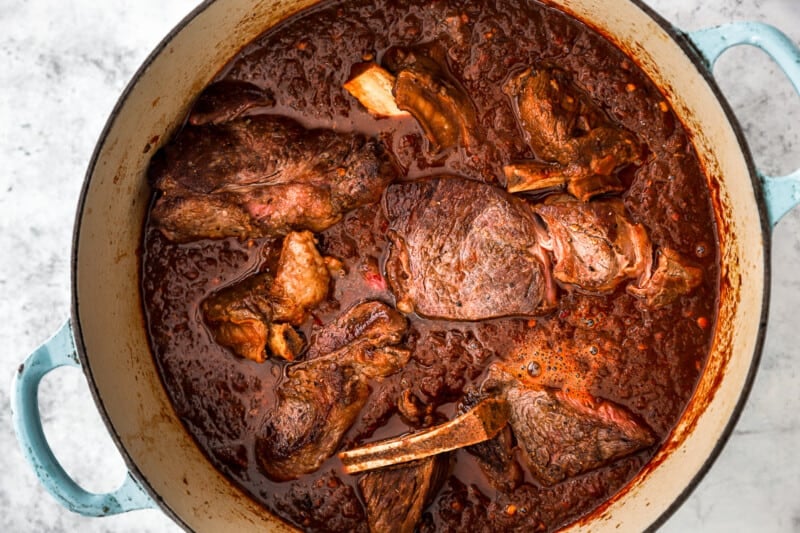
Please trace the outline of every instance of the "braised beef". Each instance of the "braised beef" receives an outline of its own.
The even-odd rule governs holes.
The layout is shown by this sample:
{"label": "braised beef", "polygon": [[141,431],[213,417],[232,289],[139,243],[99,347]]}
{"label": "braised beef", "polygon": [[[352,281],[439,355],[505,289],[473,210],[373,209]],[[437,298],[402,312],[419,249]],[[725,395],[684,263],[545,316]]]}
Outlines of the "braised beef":
{"label": "braised beef", "polygon": [[179,242],[229,236],[252,238],[285,234],[292,230],[306,229],[320,231],[338,222],[344,213],[358,206],[377,201],[383,189],[396,175],[396,170],[380,144],[359,134],[345,134],[323,129],[308,130],[290,118],[268,115],[257,115],[219,124],[188,125],[154,157],[149,172],[150,185],[162,192],[151,213],[151,221],[168,239]]}
{"label": "braised beef", "polygon": [[670,248],[663,248],[659,250],[656,268],[652,275],[639,286],[629,285],[627,289],[629,293],[644,299],[648,307],[658,307],[670,304],[679,297],[690,293],[702,282],[703,274],[701,269],[683,257],[676,251]]}
{"label": "braised beef", "polygon": [[330,281],[330,277],[325,260],[318,252],[313,234],[307,231],[289,233],[284,239],[274,279],[270,291],[274,320],[298,325],[304,322],[309,311],[327,297]]}
{"label": "braised beef", "polygon": [[[398,109],[411,113],[423,129],[433,152],[453,148],[459,145],[469,149],[476,141],[476,119],[472,102],[464,90],[446,70],[446,64],[441,50],[433,47],[426,50],[412,50],[397,48],[389,50],[384,57],[384,62],[397,74],[393,90]],[[433,59],[439,55],[439,61]]]}
{"label": "braised beef", "polygon": [[305,344],[302,335],[293,329],[290,325],[298,325],[305,321],[309,312],[327,296],[330,278],[325,260],[317,251],[313,234],[305,232],[290,232],[284,239],[275,275],[268,272],[260,273],[237,284],[222,289],[205,300],[202,305],[203,315],[216,341],[229,348],[242,357],[263,363],[265,357],[265,346],[274,355],[290,361],[299,355]]}
{"label": "braised beef", "polygon": [[408,359],[408,351],[393,347],[373,348],[359,344],[343,348],[333,353],[293,367],[289,370],[287,379],[277,390],[278,404],[268,414],[264,429],[256,441],[257,460],[266,474],[274,480],[287,480],[315,471],[336,449],[344,432],[350,427],[366,402],[370,390],[368,380],[387,376],[397,372]]}
{"label": "braised beef", "polygon": [[321,354],[330,353],[355,341],[364,342],[375,348],[391,345],[398,344],[407,328],[407,322],[404,316],[386,304],[378,301],[366,301],[352,307],[341,315],[333,322],[321,328],[314,333],[308,355],[309,359],[316,358]]}
{"label": "braised beef", "polygon": [[581,202],[566,196],[549,197],[543,204],[535,206],[534,210],[545,222],[550,239],[541,243],[553,251],[555,265],[552,274],[559,281],[572,287],[592,292],[602,292],[614,290],[620,283],[632,279],[636,280],[648,274],[652,258],[652,250],[649,238],[645,229],[631,220],[622,201],[618,199],[609,199]]}
{"label": "braised beef", "polygon": [[448,462],[441,455],[417,461],[376,470],[364,474],[359,480],[358,485],[365,503],[370,532],[375,533],[413,533],[424,509],[441,486]]}
{"label": "braised beef", "polygon": [[386,377],[398,372],[408,361],[409,350],[392,346],[374,346],[375,340],[366,335],[356,337],[344,346],[332,352],[290,367],[285,380],[276,389],[277,404],[266,414],[265,425],[256,439],[256,454],[258,463],[267,476],[275,480],[288,480],[317,470],[321,465],[338,447],[342,437],[354,422],[367,401],[370,391],[369,381]]}
{"label": "braised beef", "polygon": [[[634,135],[619,125],[613,124],[609,118],[585,92],[578,88],[563,70],[547,67],[529,68],[512,79],[504,86],[505,92],[511,97],[521,129],[528,143],[540,159],[551,164],[541,168],[543,177],[551,179],[557,174],[564,177],[569,191],[583,201],[602,193],[624,191],[624,186],[613,173],[626,165],[639,161],[642,155],[642,148]],[[509,182],[509,190],[520,191],[540,188],[533,167],[527,167],[528,175],[506,171],[506,177],[516,180]]]}
{"label": "braised beef", "polygon": [[525,387],[512,376],[502,371],[490,372],[490,387],[501,391],[511,407],[510,424],[527,465],[534,476],[545,485],[552,485],[565,479],[605,465],[613,460],[636,452],[653,444],[655,439],[651,431],[639,423],[623,408],[607,401],[598,401],[584,391],[550,390]]}
{"label": "braised beef", "polygon": [[272,315],[272,308],[269,293],[273,278],[270,273],[262,273],[249,278],[243,282],[219,291],[204,301],[202,307],[205,320],[211,329],[216,342],[233,350],[237,355],[258,362],[263,362],[266,357],[265,349]]}
{"label": "braised beef", "polygon": [[541,312],[541,306],[553,303],[554,293],[549,277],[549,263],[536,242],[542,231],[526,204],[522,201],[494,187],[465,179],[453,177],[439,177],[392,185],[388,188],[383,201],[390,226],[391,247],[386,263],[387,279],[397,299],[397,307],[405,312],[415,312],[425,317],[458,320],[476,320],[513,315],[531,315]]}
{"label": "braised beef", "polygon": [[[515,489],[522,483],[524,476],[523,472],[514,455],[514,440],[510,426],[506,426],[492,439],[467,447],[466,451],[475,457],[483,474],[491,485],[499,491],[508,493]],[[459,407],[459,412],[464,412],[478,403],[485,395],[473,391],[466,394],[463,401]]]}

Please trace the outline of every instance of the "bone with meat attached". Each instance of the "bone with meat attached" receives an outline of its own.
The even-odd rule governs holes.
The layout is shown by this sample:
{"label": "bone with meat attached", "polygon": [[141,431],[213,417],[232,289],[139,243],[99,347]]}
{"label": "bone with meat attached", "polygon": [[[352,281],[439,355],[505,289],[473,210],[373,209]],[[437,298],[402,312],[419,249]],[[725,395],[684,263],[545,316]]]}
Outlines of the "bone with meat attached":
{"label": "bone with meat attached", "polygon": [[640,423],[624,408],[611,402],[598,400],[585,391],[544,389],[526,385],[515,376],[495,364],[490,370],[484,387],[501,395],[507,400],[510,408],[510,425],[529,470],[543,485],[553,485],[563,480],[600,467],[620,458],[655,444],[655,437],[647,427]]}
{"label": "bone with meat attached", "polygon": [[[495,438],[509,423],[528,468],[542,484],[551,485],[590,470],[595,469],[654,444],[655,439],[651,431],[623,408],[611,402],[596,399],[584,391],[548,389],[527,385],[497,365],[492,365],[484,387],[490,395],[475,406],[447,423],[425,430],[338,453],[346,472],[351,474],[409,462],[489,441]],[[498,463],[513,468],[510,451],[506,448],[506,456]]]}
{"label": "bone with meat attached", "polygon": [[[508,424],[492,438],[466,447],[466,451],[474,457],[481,471],[492,486],[505,493],[510,493],[522,483],[524,476],[522,469],[515,456],[513,434]],[[459,413],[465,412],[487,397],[486,394],[475,391],[468,391],[460,403],[458,409]]]}
{"label": "bone with meat attached", "polygon": [[468,149],[475,141],[477,120],[472,102],[466,92],[447,70],[446,61],[442,57],[442,51],[434,47],[411,49],[395,47],[386,52],[384,59],[391,72],[372,62],[354,65],[350,78],[343,87],[365,107],[370,114],[378,118],[413,116],[424,131],[432,153],[460,146]]}
{"label": "bone with meat attached", "polygon": [[689,262],[673,249],[665,247],[659,250],[657,265],[653,275],[638,286],[629,285],[626,290],[635,297],[643,298],[649,307],[658,307],[666,305],[672,302],[682,295],[687,294],[702,282],[702,270]]}
{"label": "bone with meat attached", "polygon": [[[390,326],[382,329],[383,334],[357,335],[333,351],[288,367],[285,380],[276,389],[277,404],[267,413],[263,427],[256,438],[256,458],[261,470],[271,479],[279,481],[289,480],[316,471],[337,449],[345,432],[351,427],[370,396],[369,379],[379,380],[397,372],[408,362],[409,350],[390,345],[398,342],[407,325],[401,315],[384,304],[376,303],[385,308],[386,312],[397,314]],[[363,310],[350,309],[346,314],[363,315]]]}
{"label": "bone with meat attached", "polygon": [[613,122],[585,92],[578,88],[563,70],[543,67],[528,69],[510,80],[503,89],[511,97],[518,121],[528,143],[541,162],[512,162],[504,168],[509,192],[540,190],[565,184],[570,193],[584,201],[601,194],[625,190],[614,172],[625,166],[639,161],[643,149],[633,134]]}
{"label": "bone with meat attached", "polygon": [[509,418],[509,407],[503,399],[495,398],[487,398],[465,413],[444,424],[407,435],[367,445],[360,448],[340,452],[339,456],[346,472],[351,474],[417,460],[447,452],[493,438],[506,424]]}

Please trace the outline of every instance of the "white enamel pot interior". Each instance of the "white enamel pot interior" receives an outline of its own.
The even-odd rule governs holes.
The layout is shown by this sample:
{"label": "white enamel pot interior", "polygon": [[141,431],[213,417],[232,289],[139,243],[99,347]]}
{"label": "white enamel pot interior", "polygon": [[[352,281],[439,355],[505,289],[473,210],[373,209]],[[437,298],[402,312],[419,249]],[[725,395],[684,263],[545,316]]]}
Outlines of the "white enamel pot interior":
{"label": "white enamel pot interior", "polygon": [[[151,56],[121,98],[96,149],[86,180],[77,216],[73,254],[73,322],[80,356],[99,408],[129,467],[163,509],[186,529],[209,532],[290,529],[251,500],[212,467],[177,418],[159,379],[148,345],[139,288],[141,232],[150,193],[144,175],[151,155],[171,135],[202,88],[239,49],[278,21],[314,2],[307,0],[218,0],[201,5],[174,30]],[[717,454],[742,406],[760,350],[767,298],[766,225],[748,154],[726,107],[696,55],[668,25],[631,0],[551,0],[552,4],[569,12],[607,36],[631,56],[659,86],[689,131],[707,176],[716,211],[722,260],[720,308],[710,360],[685,415],[649,466],[612,501],[573,527],[598,531],[641,530],[655,523],[684,498]]]}

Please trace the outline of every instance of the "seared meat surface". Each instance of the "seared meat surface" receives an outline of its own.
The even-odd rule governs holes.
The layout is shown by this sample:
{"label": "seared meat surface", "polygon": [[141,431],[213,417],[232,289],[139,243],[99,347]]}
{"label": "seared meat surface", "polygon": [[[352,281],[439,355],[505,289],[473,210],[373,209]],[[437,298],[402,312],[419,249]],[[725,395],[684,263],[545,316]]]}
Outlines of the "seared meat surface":
{"label": "seared meat surface", "polygon": [[633,481],[671,435],[704,372],[718,326],[720,255],[713,199],[689,133],[663,93],[631,58],[578,20],[544,2],[491,2],[470,0],[345,2],[326,0],[299,11],[254,40],[202,90],[182,124],[145,157],[155,156],[147,178],[153,187],[141,250],[141,294],[151,351],[176,414],[215,468],[268,512],[304,532],[432,531],[560,531],[596,511]]}
{"label": "seared meat surface", "polygon": [[263,429],[256,439],[256,453],[259,466],[271,479],[280,481],[294,479],[301,475],[316,471],[337,449],[343,435],[355,421],[370,395],[369,379],[381,379],[397,372],[405,365],[409,357],[409,350],[387,345],[399,341],[397,332],[393,330],[382,336],[357,336],[343,346],[329,353],[289,367],[285,379],[276,390],[277,403],[267,414]]}
{"label": "seared meat surface", "polygon": [[504,316],[541,314],[553,307],[556,297],[553,278],[567,288],[595,294],[612,292],[622,283],[631,281],[629,293],[642,298],[649,307],[660,307],[693,290],[702,281],[702,272],[672,250],[661,250],[656,273],[652,272],[653,246],[645,228],[632,220],[620,198],[608,198],[584,202],[565,195],[557,195],[533,206],[492,186],[462,178],[445,176],[395,184],[389,187],[384,196],[384,209],[388,220],[391,245],[386,263],[387,281],[397,300],[397,308],[406,313],[416,312],[423,317],[456,320],[479,320]]}
{"label": "seared meat surface", "polygon": [[314,235],[308,231],[288,233],[284,240],[274,280],[270,289],[270,293],[275,321],[286,322],[296,325],[301,324],[307,317],[308,312],[327,297],[330,276],[324,259],[317,250]]}
{"label": "seared meat surface", "polygon": [[443,480],[448,462],[445,456],[433,456],[413,462],[378,469],[366,473],[359,479],[358,486],[365,502],[370,533],[413,533],[422,513],[432,497],[438,490]]}
{"label": "seared meat surface", "polygon": [[649,272],[652,259],[652,247],[645,228],[631,220],[622,201],[616,198],[582,202],[565,195],[548,198],[543,204],[534,206],[534,210],[546,224],[550,239],[541,243],[553,252],[555,265],[553,271],[554,277],[563,284],[590,292],[605,292],[613,290],[623,281],[639,278]]}
{"label": "seared meat surface", "polygon": [[651,431],[636,421],[625,409],[610,402],[597,400],[584,391],[553,390],[526,387],[511,375],[494,366],[490,371],[487,386],[502,392],[511,407],[510,423],[524,459],[532,474],[545,485],[553,485],[566,479],[608,464],[614,460],[638,451],[655,443],[655,438]]}
{"label": "seared meat surface", "polygon": [[680,296],[688,294],[701,283],[703,276],[702,270],[684,258],[676,251],[670,248],[663,248],[659,250],[656,268],[652,275],[639,286],[629,285],[626,290],[631,294],[644,299],[647,307],[658,307],[666,305],[672,302]]}
{"label": "seared meat surface", "polygon": [[251,238],[286,234],[292,230],[306,229],[320,231],[336,223],[349,210],[378,200],[384,188],[396,175],[396,169],[378,142],[357,134],[345,134],[322,129],[308,130],[289,118],[269,115],[257,115],[218,124],[187,125],[152,161],[149,176],[151,185],[162,193],[151,212],[152,222],[170,240],[183,242],[204,238],[236,237]]}
{"label": "seared meat surface", "polygon": [[460,145],[468,149],[475,141],[476,121],[474,106],[466,92],[446,70],[446,62],[441,51],[435,48],[427,50],[411,50],[400,48],[388,50],[383,60],[396,75],[393,91],[397,106],[401,110],[409,112],[418,122],[425,132],[432,152],[453,148]]}
{"label": "seared meat surface", "polygon": [[269,293],[273,278],[270,273],[262,273],[251,277],[236,285],[224,288],[206,299],[201,306],[205,322],[209,327],[216,342],[230,349],[240,356],[258,362],[263,362],[266,358],[265,350],[272,314],[272,306]]}
{"label": "seared meat surface", "polygon": [[404,316],[388,305],[378,301],[366,301],[353,306],[331,323],[323,327],[313,334],[312,343],[306,356],[310,359],[334,351],[355,341],[364,342],[373,347],[382,347],[399,343],[407,328],[407,322]]}
{"label": "seared meat surface", "polygon": [[189,123],[195,126],[205,124],[218,124],[238,118],[253,110],[272,107],[276,103],[272,94],[250,83],[242,81],[225,80],[211,84],[203,91],[194,105],[188,119]]}
{"label": "seared meat surface", "polygon": [[290,233],[284,238],[275,276],[268,272],[257,274],[239,283],[221,290],[206,299],[201,305],[205,321],[217,342],[229,348],[239,356],[263,363],[266,356],[265,347],[269,347],[272,354],[287,360],[293,360],[302,350],[305,343],[301,334],[293,329],[290,325],[299,325],[307,318],[308,312],[327,297],[330,278],[325,261],[316,248],[314,235],[307,231]]}
{"label": "seared meat surface", "polygon": [[507,167],[506,172],[510,192],[551,187],[554,177],[562,177],[571,193],[584,201],[599,194],[624,190],[614,172],[624,166],[639,160],[643,149],[633,134],[613,123],[589,96],[576,86],[565,72],[555,68],[529,68],[509,81],[503,89],[512,99],[519,124],[528,143],[536,156],[548,164],[539,166]]}
{"label": "seared meat surface", "polygon": [[384,204],[389,223],[391,246],[386,265],[388,282],[397,298],[397,308],[405,312],[416,312],[424,317],[458,320],[477,320],[510,315],[532,315],[554,300],[554,289],[549,277],[549,262],[536,241],[543,231],[524,202],[492,186],[457,177],[439,177],[392,185],[385,193]]}

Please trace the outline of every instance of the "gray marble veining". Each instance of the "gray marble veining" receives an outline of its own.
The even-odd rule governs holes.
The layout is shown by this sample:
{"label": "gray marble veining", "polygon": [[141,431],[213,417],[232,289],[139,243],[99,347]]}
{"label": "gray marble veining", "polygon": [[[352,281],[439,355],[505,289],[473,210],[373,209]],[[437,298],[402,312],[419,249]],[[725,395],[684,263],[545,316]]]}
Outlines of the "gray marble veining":
{"label": "gray marble veining", "polygon": [[[166,32],[197,4],[195,0],[90,1],[4,0],[0,5],[0,248],[0,368],[9,382],[16,365],[67,318],[69,302],[69,255],[73,218],[82,179],[94,145],[114,103],[135,70]],[[799,339],[796,314],[800,300],[800,210],[793,211],[778,225],[773,234],[772,302],[764,356],[751,396],[729,443],[698,488],[664,526],[663,531],[745,531],[782,532],[800,531],[800,358],[796,352]],[[739,48],[724,55],[715,74],[744,127],[758,166],[768,173],[784,173],[800,166],[800,100],[772,63],[758,50]],[[47,378],[41,390],[41,406],[49,439],[68,470],[86,487],[97,492],[114,488],[124,476],[124,466],[98,415],[80,371],[61,370]],[[99,520],[76,516],[61,508],[39,485],[22,457],[10,427],[7,387],[0,387],[0,531],[153,531],[180,531],[161,511],[143,511]],[[800,1],[789,0],[647,0],[648,4],[680,28],[690,30],[736,20],[759,20],[775,24],[800,43]]]}

